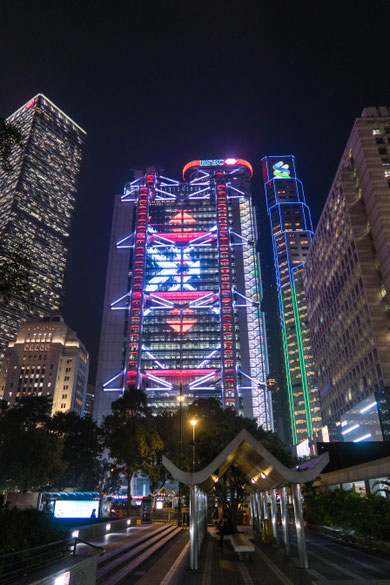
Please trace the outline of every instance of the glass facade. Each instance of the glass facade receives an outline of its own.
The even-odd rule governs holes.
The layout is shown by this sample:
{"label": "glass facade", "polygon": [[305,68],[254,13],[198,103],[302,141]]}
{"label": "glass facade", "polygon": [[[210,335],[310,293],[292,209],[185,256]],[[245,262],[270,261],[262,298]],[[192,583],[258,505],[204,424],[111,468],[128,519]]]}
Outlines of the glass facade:
{"label": "glass facade", "polygon": [[0,364],[3,358],[6,347],[16,336],[21,320],[30,317],[58,314],[62,301],[64,275],[67,251],[66,242],[69,234],[77,187],[77,181],[80,168],[85,132],[43,95],[39,94],[9,117],[6,121],[18,127],[23,135],[23,148],[14,147],[10,160],[12,172],[0,171],[0,261],[7,262],[8,256],[20,246],[25,250],[31,261],[29,282],[32,295],[32,306],[27,306],[26,300],[13,295],[8,305],[0,304]]}
{"label": "glass facade", "polygon": [[[117,327],[118,335],[122,335],[123,375],[114,376],[102,384],[102,390],[118,391],[120,387],[130,390],[135,386],[141,387],[147,392],[149,404],[155,409],[176,407],[179,390],[190,400],[202,397],[218,398],[224,406],[253,417],[267,429],[273,429],[272,407],[266,380],[268,368],[264,318],[260,305],[262,296],[260,270],[255,244],[256,230],[249,190],[251,168],[248,162],[208,161],[193,161],[185,167],[185,183],[163,177],[154,171],[147,172],[125,187],[121,205],[132,207],[132,226],[128,227],[131,234],[117,241],[117,248],[129,250],[129,277],[126,289],[117,300],[111,300],[110,311],[124,311],[123,327]],[[101,345],[113,327],[103,324]]]}
{"label": "glass facade", "polygon": [[295,160],[293,156],[283,157],[263,157],[262,162],[267,208],[270,220],[282,333],[292,439],[294,446],[306,440],[321,428],[322,422],[307,316],[306,300],[303,286],[302,271],[313,235],[313,231],[309,208],[306,204],[302,184],[295,174]]}

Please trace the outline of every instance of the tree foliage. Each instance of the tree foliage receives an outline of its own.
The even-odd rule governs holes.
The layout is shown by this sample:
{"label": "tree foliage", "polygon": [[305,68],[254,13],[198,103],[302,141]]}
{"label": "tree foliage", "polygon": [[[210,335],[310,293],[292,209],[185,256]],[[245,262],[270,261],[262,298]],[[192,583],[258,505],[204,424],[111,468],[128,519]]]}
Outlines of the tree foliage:
{"label": "tree foliage", "polygon": [[340,488],[322,491],[310,489],[307,485],[304,490],[304,513],[305,519],[308,523],[324,526],[334,527],[346,530],[352,530],[358,535],[386,541],[390,541],[390,501],[386,498],[375,495],[362,496],[352,490],[344,490]]}
{"label": "tree foliage", "polygon": [[111,405],[113,414],[106,417],[103,424],[105,444],[109,451],[110,457],[116,462],[112,472],[120,473],[125,479],[127,486],[128,514],[130,510],[131,499],[130,486],[132,477],[137,473],[146,474],[152,480],[157,479],[159,475],[159,457],[163,447],[163,443],[157,431],[156,422],[146,405],[146,397],[144,393],[138,390],[127,392]]}
{"label": "tree foliage", "polygon": [[20,130],[2,118],[0,118],[0,169],[6,172],[11,172],[13,168],[10,160],[13,148],[16,146],[22,147],[23,141],[23,136]]}
{"label": "tree foliage", "polygon": [[[253,419],[238,416],[235,412],[229,409],[223,409],[219,401],[215,399],[209,398],[196,400],[182,411],[182,433],[183,437],[182,454],[182,470],[191,471],[192,459],[192,428],[189,421],[194,418],[198,421],[196,425],[196,468],[201,469],[208,465],[234,438],[242,429],[246,429],[254,438],[262,442],[266,448],[286,466],[291,467],[295,462],[293,456],[285,447],[276,434],[269,432],[258,426]],[[215,495],[221,503],[233,530],[235,530],[238,512],[246,498],[245,485],[251,480],[241,473],[239,469],[231,466],[215,485]],[[164,442],[164,452],[177,466],[179,459],[178,447],[180,431],[180,415],[178,411],[174,413],[166,412],[160,413],[157,418],[157,424],[159,432]],[[162,478],[166,473],[162,471]]]}
{"label": "tree foliage", "polygon": [[18,488],[25,492],[29,490],[37,489],[48,486],[64,471],[66,464],[62,459],[63,441],[50,433],[47,427],[50,420],[50,403],[46,397],[25,397],[13,408],[5,410],[0,416],[0,482],[7,490]]}
{"label": "tree foliage", "polygon": [[103,464],[99,459],[103,449],[102,437],[100,429],[95,422],[90,417],[80,418],[75,412],[69,412],[63,413],[59,412],[50,420],[49,427],[52,433],[63,441],[63,446],[62,458],[66,466],[63,474],[54,481],[54,488],[61,490],[67,487],[72,487],[80,491],[86,490],[87,491],[95,490],[99,483]]}
{"label": "tree foliage", "polygon": [[32,262],[30,256],[24,243],[18,243],[12,251],[7,251],[7,254],[2,257],[2,252],[0,247],[0,301],[4,304],[8,304],[12,295],[18,295],[30,309],[33,299],[30,286],[30,274]]}

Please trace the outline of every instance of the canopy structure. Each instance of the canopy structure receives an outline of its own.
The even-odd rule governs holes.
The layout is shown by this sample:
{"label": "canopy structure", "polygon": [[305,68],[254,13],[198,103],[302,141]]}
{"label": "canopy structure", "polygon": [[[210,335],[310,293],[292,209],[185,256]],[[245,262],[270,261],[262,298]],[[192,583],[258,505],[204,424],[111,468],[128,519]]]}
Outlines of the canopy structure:
{"label": "canopy structure", "polygon": [[198,566],[198,557],[203,538],[206,532],[207,494],[211,492],[215,484],[232,465],[238,468],[247,478],[247,489],[250,495],[252,521],[254,528],[259,529],[262,521],[271,517],[276,543],[279,544],[278,529],[278,502],[276,490],[280,492],[279,500],[286,554],[290,554],[288,512],[287,507],[288,495],[287,490],[291,490],[291,496],[294,508],[295,525],[297,534],[300,565],[307,568],[307,561],[300,484],[314,480],[329,462],[329,455],[326,453],[291,470],[284,465],[247,431],[244,429],[228,444],[210,464],[200,471],[191,473],[180,470],[167,458],[163,456],[163,464],[173,477],[190,488],[190,511],[191,517],[190,540],[190,567],[196,570]]}

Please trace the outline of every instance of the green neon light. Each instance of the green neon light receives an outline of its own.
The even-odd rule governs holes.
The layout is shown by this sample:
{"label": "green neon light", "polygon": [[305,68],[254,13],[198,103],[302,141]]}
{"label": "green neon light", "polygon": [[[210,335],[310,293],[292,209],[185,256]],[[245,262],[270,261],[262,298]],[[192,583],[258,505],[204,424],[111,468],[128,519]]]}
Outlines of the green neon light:
{"label": "green neon light", "polygon": [[313,432],[309,396],[305,364],[301,331],[297,301],[296,297],[295,284],[293,281],[291,287],[294,317],[296,328],[298,347],[300,366],[302,381],[302,385],[305,408],[308,437],[312,436]]}
{"label": "green neon light", "polygon": [[290,417],[292,433],[293,445],[296,445],[298,442],[294,404],[294,399],[293,394],[291,377],[289,360],[289,356],[287,339],[287,335],[285,323],[285,317],[283,299],[282,292],[279,295],[279,301],[281,309],[282,315],[282,328],[283,350],[285,362],[286,373],[287,381],[288,397],[290,413]]}

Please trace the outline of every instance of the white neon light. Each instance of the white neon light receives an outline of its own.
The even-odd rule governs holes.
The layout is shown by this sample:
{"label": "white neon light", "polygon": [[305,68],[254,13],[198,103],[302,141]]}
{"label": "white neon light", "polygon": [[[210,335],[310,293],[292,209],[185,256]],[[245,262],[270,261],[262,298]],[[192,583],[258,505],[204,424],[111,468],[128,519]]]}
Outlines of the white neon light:
{"label": "white neon light", "polygon": [[[179,181],[161,175],[160,174],[159,179],[163,179],[167,181],[170,181],[172,185],[174,185],[178,186],[180,184]],[[165,184],[161,182],[160,185],[165,186],[171,186],[169,185],[163,185]]]}
{"label": "white neon light", "polygon": [[229,182],[228,187],[231,189],[240,194],[240,195],[245,197],[245,193],[242,191],[234,187],[233,187]]}
{"label": "white neon light", "polygon": [[[125,298],[130,296],[130,291],[123,295],[123,296],[116,300],[112,303],[111,303],[110,307],[111,309],[115,309],[115,305],[116,305]],[[127,306],[125,307],[119,307],[116,309],[128,309],[129,307]]]}
{"label": "white neon light", "polygon": [[361,426],[358,423],[349,428],[343,431],[342,430],[342,435],[345,435],[351,432]]}
{"label": "white neon light", "polygon": [[104,383],[103,382],[103,387],[105,387],[117,379],[121,376],[125,374],[125,370],[122,370],[121,372],[116,375],[108,381]]}
{"label": "white neon light", "polygon": [[189,388],[196,388],[198,385],[207,381],[214,377],[215,377],[215,372],[212,372],[203,376],[197,380],[189,383]]}
{"label": "white neon light", "polygon": [[149,373],[147,374],[143,374],[149,379],[150,379],[164,387],[172,389],[173,387],[173,385],[171,383],[167,382],[164,380],[160,379],[157,377]]}
{"label": "white neon light", "polygon": [[201,363],[196,366],[196,368],[202,368],[205,364],[209,362],[212,357],[216,354],[217,354],[220,349],[221,346],[219,345],[216,349],[211,352]]}
{"label": "white neon light", "polygon": [[378,402],[374,401],[372,402],[362,409],[360,411],[361,414],[363,414],[378,404],[376,403]]}
{"label": "white neon light", "polygon": [[371,437],[372,436],[371,433],[368,433],[358,438],[353,441],[355,443],[359,442]]}

